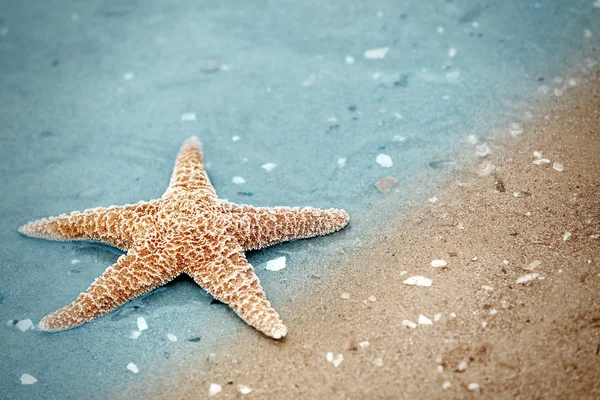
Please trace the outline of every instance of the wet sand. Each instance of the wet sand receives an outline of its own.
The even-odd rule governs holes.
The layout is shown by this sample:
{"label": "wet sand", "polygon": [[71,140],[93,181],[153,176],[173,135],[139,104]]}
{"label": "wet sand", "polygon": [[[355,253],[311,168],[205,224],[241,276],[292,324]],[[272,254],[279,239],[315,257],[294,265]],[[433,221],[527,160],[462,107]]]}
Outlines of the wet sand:
{"label": "wet sand", "polygon": [[[133,387],[122,394],[170,398],[201,398],[208,395],[211,382],[223,386],[215,398],[370,398],[600,398],[600,232],[600,73],[596,73],[573,89],[541,106],[532,119],[522,124],[524,133],[515,139],[508,132],[490,145],[493,152],[452,176],[436,195],[437,201],[414,209],[408,217],[392,222],[371,239],[370,244],[338,261],[336,276],[325,278],[307,277],[306,287],[297,288],[311,296],[276,306],[290,330],[288,337],[280,341],[271,340],[249,328],[232,341],[221,344],[212,355],[200,355],[196,365],[160,365],[171,373],[156,376],[155,386]],[[421,287],[402,284],[409,277],[419,275],[432,279],[432,287]],[[534,150],[551,161],[548,165],[534,165]],[[539,274],[535,279],[521,284],[516,281],[527,274]],[[446,268],[432,268],[431,260],[446,260]],[[420,314],[432,321],[431,325],[418,324]],[[253,390],[248,394],[241,395],[240,384]],[[562,173],[553,168],[555,162],[564,165]]]}

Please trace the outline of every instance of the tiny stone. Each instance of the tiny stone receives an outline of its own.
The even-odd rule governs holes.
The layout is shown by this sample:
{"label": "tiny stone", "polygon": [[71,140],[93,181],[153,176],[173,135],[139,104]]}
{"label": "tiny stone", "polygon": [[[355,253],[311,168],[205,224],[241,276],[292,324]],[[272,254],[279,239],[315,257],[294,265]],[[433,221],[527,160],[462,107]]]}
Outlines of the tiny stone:
{"label": "tiny stone", "polygon": [[559,172],[563,172],[564,171],[564,167],[563,164],[556,162],[554,162],[552,168],[553,166],[553,169]]}
{"label": "tiny stone", "polygon": [[563,236],[563,241],[567,241],[571,238],[572,234],[569,232],[565,232]]}
{"label": "tiny stone", "polygon": [[450,48],[448,51],[448,56],[451,57],[455,57],[457,54],[457,50],[454,48]]}
{"label": "tiny stone", "polygon": [[172,342],[176,342],[177,340],[177,339],[176,335],[169,333],[167,335],[168,340]]}
{"label": "tiny stone", "polygon": [[337,160],[337,164],[338,168],[343,168],[346,164],[346,157],[342,157]]}
{"label": "tiny stone", "polygon": [[434,196],[434,197],[429,198],[428,201],[429,202],[433,204],[434,204],[438,201],[437,197]]}
{"label": "tiny stone", "polygon": [[431,286],[432,284],[432,280],[423,276],[412,276],[403,281],[403,284],[417,286]]}
{"label": "tiny stone", "polygon": [[441,320],[442,314],[440,313],[438,313],[434,315],[434,320],[435,322],[439,322]]}
{"label": "tiny stone", "polygon": [[551,161],[548,159],[543,158],[539,159],[535,159],[537,160],[533,161],[533,164],[538,165],[546,165],[550,163]]}
{"label": "tiny stone", "polygon": [[392,160],[390,156],[385,154],[379,154],[376,158],[376,163],[385,168],[389,168],[393,166],[393,164]]}
{"label": "tiny stone", "polygon": [[29,374],[26,373],[21,375],[20,380],[22,385],[30,385],[35,383],[39,381],[33,376]]}
{"label": "tiny stone", "polygon": [[234,135],[236,136],[232,136],[232,138],[231,138],[233,142],[236,142],[240,140],[241,139],[240,136]]}
{"label": "tiny stone", "polygon": [[384,364],[382,358],[378,357],[373,360],[373,364],[378,367],[384,366],[382,365]]}
{"label": "tiny stone", "polygon": [[140,371],[139,370],[136,364],[130,362],[127,366],[126,368],[135,374],[136,374]]}
{"label": "tiny stone", "polygon": [[80,260],[76,259],[72,259],[71,262],[71,264],[75,264],[80,263]]}
{"label": "tiny stone", "polygon": [[475,391],[479,390],[480,387],[478,383],[471,383],[468,385],[468,389],[471,391]]}
{"label": "tiny stone", "polygon": [[209,386],[208,396],[214,396],[221,392],[222,390],[222,386],[218,384],[214,383],[211,383]]}
{"label": "tiny stone", "polygon": [[593,35],[592,31],[588,29],[584,29],[584,38],[591,38]]}
{"label": "tiny stone", "polygon": [[388,176],[378,180],[375,184],[376,187],[381,193],[386,194],[390,192],[393,186],[394,186],[399,182],[398,179],[392,176]]}
{"label": "tiny stone", "polygon": [[242,184],[246,182],[244,178],[239,176],[234,176],[232,179],[232,183],[237,184]]}
{"label": "tiny stone", "polygon": [[497,314],[498,311],[495,309],[491,309],[490,311],[490,315],[494,315]]}
{"label": "tiny stone", "polygon": [[509,265],[509,261],[505,259],[504,261],[503,259],[503,264],[505,265]]}
{"label": "tiny stone", "polygon": [[482,328],[485,328],[487,326],[487,322],[485,321],[484,320],[481,324]]}
{"label": "tiny stone", "polygon": [[402,323],[405,326],[414,329],[418,326],[417,325],[415,322],[408,320],[403,320]]}
{"label": "tiny stone", "polygon": [[340,297],[345,300],[350,299],[351,296],[350,293],[345,292],[341,294]]}
{"label": "tiny stone", "polygon": [[449,314],[449,318],[452,319],[457,317],[457,314],[454,312],[452,312]]}
{"label": "tiny stone", "polygon": [[272,260],[269,260],[266,265],[265,269],[271,271],[278,271],[286,267],[286,258],[287,257],[283,256]]}
{"label": "tiny stone", "polygon": [[137,323],[138,329],[140,332],[149,328],[144,317],[137,317]]}
{"label": "tiny stone", "polygon": [[359,341],[359,346],[364,349],[365,349],[370,346],[370,343],[367,341],[361,341],[360,343]]}
{"label": "tiny stone", "polygon": [[406,139],[407,138],[401,135],[394,135],[392,139],[393,142],[404,142]]}
{"label": "tiny stone", "polygon": [[447,266],[448,264],[446,260],[440,259],[439,260],[435,260],[431,261],[431,266],[435,268],[443,268]]}
{"label": "tiny stone", "polygon": [[345,58],[345,62],[350,65],[355,63],[355,58],[353,56],[347,55]]}
{"label": "tiny stone", "polygon": [[433,322],[427,317],[421,314],[420,314],[418,318],[418,324],[423,325],[433,325]]}
{"label": "tiny stone", "polygon": [[335,368],[339,367],[344,359],[344,358],[342,354],[338,354],[338,356],[331,361]]}
{"label": "tiny stone", "polygon": [[252,392],[252,389],[247,386],[243,385],[239,384],[241,385],[238,385],[238,390],[240,393],[240,394],[244,395],[248,394]]}
{"label": "tiny stone", "polygon": [[407,272],[409,271],[400,271],[399,274],[399,276],[403,276],[409,273]]}
{"label": "tiny stone", "polygon": [[377,48],[365,51],[363,56],[367,59],[375,60],[376,59],[384,59],[389,51],[390,47],[384,47],[380,48]]}
{"label": "tiny stone", "polygon": [[445,381],[444,383],[443,381],[442,388],[445,390],[449,389],[452,385],[449,381]]}
{"label": "tiny stone", "polygon": [[332,352],[328,352],[326,355],[326,359],[328,362],[332,362],[333,360],[333,354]]}
{"label": "tiny stone", "polygon": [[465,361],[461,361],[458,366],[457,369],[459,372],[462,372],[466,370],[467,368],[467,362]]}
{"label": "tiny stone", "polygon": [[481,288],[482,290],[487,291],[492,291],[495,289],[491,286],[486,285],[482,285]]}
{"label": "tiny stone", "polygon": [[438,26],[436,29],[436,30],[439,34],[443,34],[444,32],[444,27],[442,26]]}
{"label": "tiny stone", "polygon": [[443,373],[444,369],[445,368],[441,365],[438,365],[437,368],[438,373]]}
{"label": "tiny stone", "polygon": [[367,299],[372,302],[376,302],[377,300],[375,296],[371,296]]}
{"label": "tiny stone", "polygon": [[540,151],[535,151],[534,150],[533,155],[536,159],[538,159],[542,158],[542,152]]}
{"label": "tiny stone", "polygon": [[270,172],[278,165],[275,163],[267,163],[261,166],[265,171]]}

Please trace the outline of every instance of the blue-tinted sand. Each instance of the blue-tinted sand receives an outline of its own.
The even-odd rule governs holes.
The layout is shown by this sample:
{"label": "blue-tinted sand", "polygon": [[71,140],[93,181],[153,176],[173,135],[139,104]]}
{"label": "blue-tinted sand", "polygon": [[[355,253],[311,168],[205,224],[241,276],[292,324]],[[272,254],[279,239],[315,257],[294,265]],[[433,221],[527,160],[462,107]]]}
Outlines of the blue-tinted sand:
{"label": "blue-tinted sand", "polygon": [[[117,311],[74,330],[51,334],[33,330],[22,332],[9,321],[30,319],[34,322],[70,302],[121,255],[119,251],[93,244],[52,242],[22,237],[15,229],[30,220],[98,206],[119,205],[160,197],[167,186],[178,147],[192,134],[201,137],[211,180],[222,199],[262,206],[291,205],[347,208],[353,220],[347,229],[325,237],[280,245],[248,255],[267,294],[286,322],[292,300],[310,293],[310,281],[335,274],[335,257],[355,250],[376,230],[414,205],[424,203],[451,171],[474,159],[476,147],[465,139],[472,133],[494,150],[492,134],[519,130],[516,124],[535,112],[536,104],[578,83],[577,77],[596,66],[600,33],[600,4],[595,0],[421,1],[192,1],[120,0],[62,1],[4,0],[0,4],[0,270],[0,398],[88,399],[104,397],[135,380],[152,380],[147,371],[167,359],[206,360],[213,344],[249,328],[230,309],[216,303],[189,279],[179,279],[141,299],[130,302]],[[400,182],[385,196],[373,184],[384,176],[395,176]],[[287,267],[277,273],[264,270],[266,260],[286,255]],[[136,339],[129,338],[140,315],[150,326]],[[365,59],[365,50],[390,47],[384,59]],[[378,154],[389,154],[394,165],[387,169],[374,162]],[[32,385],[21,385],[20,378],[26,372],[39,381]],[[130,361],[139,367],[138,375],[125,369]],[[221,68],[211,71],[210,59],[220,60]],[[260,167],[268,162],[278,164],[271,172]],[[244,177],[245,184],[233,184],[234,176]],[[177,336],[177,343],[167,340],[168,332]]]}

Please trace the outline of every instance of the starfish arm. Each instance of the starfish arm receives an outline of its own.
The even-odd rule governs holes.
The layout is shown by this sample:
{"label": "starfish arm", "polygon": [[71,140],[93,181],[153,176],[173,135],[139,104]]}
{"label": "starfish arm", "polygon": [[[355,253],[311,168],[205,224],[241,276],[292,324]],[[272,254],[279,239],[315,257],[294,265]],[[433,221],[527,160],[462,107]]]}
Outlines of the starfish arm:
{"label": "starfish arm", "polygon": [[236,242],[235,237],[226,237],[222,243],[221,248],[235,249],[226,253],[204,254],[196,260],[187,260],[190,266],[184,271],[193,278],[197,283],[214,297],[230,306],[245,322],[267,335],[275,339],[280,339],[286,335],[287,329],[263,292],[259,279],[255,274],[252,266],[247,261],[240,246]]}
{"label": "starfish arm", "polygon": [[45,317],[39,322],[39,329],[46,331],[59,331],[74,328],[92,320],[117,308],[127,302],[164,284],[171,280],[181,273],[181,269],[173,268],[176,263],[175,259],[167,259],[162,251],[153,242],[148,241],[145,247],[135,247],[126,254],[122,256],[98,278],[92,283],[85,293],[81,293],[72,303]]}
{"label": "starfish arm", "polygon": [[191,136],[183,145],[177,157],[169,186],[163,197],[167,197],[182,192],[194,192],[206,196],[210,199],[216,199],[217,195],[209,179],[204,167],[203,158],[200,140],[195,136]]}
{"label": "starfish arm", "polygon": [[279,207],[265,208],[229,203],[223,205],[225,212],[229,213],[237,224],[237,238],[244,249],[249,250],[262,248],[279,242],[328,234],[339,230],[346,226],[350,218],[346,211],[337,209],[330,209],[326,210],[307,207],[301,208]]}
{"label": "starfish arm", "polygon": [[145,218],[152,215],[157,206],[155,202],[142,202],[137,204],[90,209],[84,211],[47,218],[31,222],[20,227],[17,231],[28,236],[58,241],[79,240],[99,241],[126,251],[131,246],[134,236]]}

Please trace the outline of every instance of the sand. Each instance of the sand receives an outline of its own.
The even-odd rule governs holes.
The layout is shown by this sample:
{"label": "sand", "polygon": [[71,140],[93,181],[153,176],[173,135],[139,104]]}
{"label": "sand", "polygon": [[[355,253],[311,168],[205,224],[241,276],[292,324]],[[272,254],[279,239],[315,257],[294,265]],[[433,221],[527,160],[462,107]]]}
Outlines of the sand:
{"label": "sand", "polygon": [[[452,176],[436,195],[438,201],[415,208],[409,216],[390,223],[370,240],[370,244],[337,261],[336,276],[318,279],[307,277],[307,298],[277,306],[291,332],[281,341],[270,340],[250,328],[217,348],[213,355],[201,355],[197,364],[169,366],[170,374],[157,376],[154,387],[137,388],[135,393],[170,398],[199,398],[207,396],[211,383],[223,386],[215,398],[348,398],[352,399],[405,398],[600,398],[600,237],[600,73],[595,74],[576,88],[539,106],[539,111],[523,127],[524,133],[516,138],[506,134],[490,145],[493,152]],[[402,284],[408,277],[419,275],[432,279],[432,287],[421,287]],[[552,162],[547,165],[534,165],[534,150]],[[539,274],[535,279],[521,284],[516,281],[527,274]],[[447,267],[431,267],[432,260],[446,260]],[[418,324],[420,314],[432,321],[431,325]],[[239,384],[252,389],[248,395],[241,395]],[[564,165],[564,172],[553,169],[554,162]],[[412,329],[404,320],[418,323]]]}

